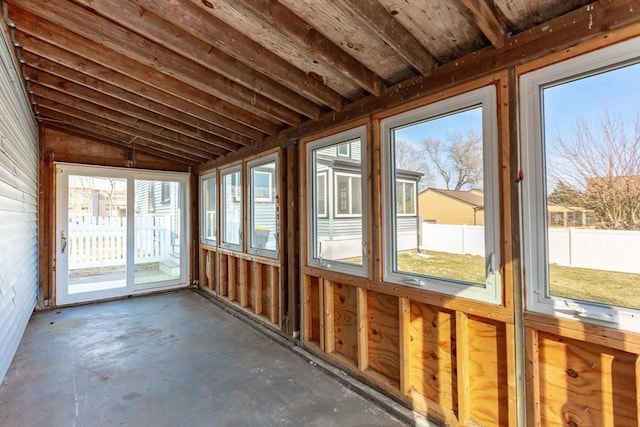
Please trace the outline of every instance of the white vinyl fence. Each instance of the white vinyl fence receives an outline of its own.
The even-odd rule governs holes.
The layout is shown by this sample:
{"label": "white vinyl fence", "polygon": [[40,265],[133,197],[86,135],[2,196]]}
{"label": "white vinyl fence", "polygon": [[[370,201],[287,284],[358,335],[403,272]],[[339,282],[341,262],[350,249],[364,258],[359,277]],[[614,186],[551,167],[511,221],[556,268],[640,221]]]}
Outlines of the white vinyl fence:
{"label": "white vinyl fence", "polygon": [[[548,250],[549,263],[563,266],[578,267],[620,272],[640,274],[640,231],[631,231],[596,229],[568,228],[550,228],[548,240],[549,252]],[[421,249],[443,252],[484,256],[484,226],[429,224],[423,222]]]}
{"label": "white vinyl fence", "polygon": [[[69,239],[68,243],[69,269],[100,267],[123,265],[126,263],[126,218],[112,217],[74,217],[69,219]],[[135,246],[136,250],[135,259],[136,264],[156,262],[166,259],[172,249],[171,215],[164,216],[141,216],[136,218]]]}

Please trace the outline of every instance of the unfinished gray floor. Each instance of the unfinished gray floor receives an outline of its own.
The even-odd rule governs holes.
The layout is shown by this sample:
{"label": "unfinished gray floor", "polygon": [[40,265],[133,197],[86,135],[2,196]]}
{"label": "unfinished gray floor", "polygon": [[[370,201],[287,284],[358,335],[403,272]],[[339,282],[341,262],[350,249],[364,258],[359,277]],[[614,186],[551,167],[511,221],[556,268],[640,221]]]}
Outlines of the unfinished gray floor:
{"label": "unfinished gray floor", "polygon": [[64,309],[33,315],[16,356],[0,389],[0,425],[9,427],[46,426],[280,426],[396,426],[402,423],[279,344],[271,340],[192,291],[174,293]]}

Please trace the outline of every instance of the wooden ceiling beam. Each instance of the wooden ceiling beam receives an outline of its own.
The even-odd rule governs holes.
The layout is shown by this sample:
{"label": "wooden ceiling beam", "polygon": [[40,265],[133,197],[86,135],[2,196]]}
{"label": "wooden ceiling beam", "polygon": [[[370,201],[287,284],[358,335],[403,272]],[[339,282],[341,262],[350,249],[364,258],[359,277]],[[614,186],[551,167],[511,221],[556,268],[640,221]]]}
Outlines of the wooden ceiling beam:
{"label": "wooden ceiling beam", "polygon": [[[138,35],[67,0],[50,0],[44,3],[36,0],[12,0],[12,4],[29,12],[51,23],[71,31],[77,35],[84,37],[101,45],[100,54],[111,50],[142,64],[149,66],[157,73],[163,73],[245,110],[278,123],[282,122],[296,126],[302,122],[299,114],[206,68],[177,54],[170,50]],[[110,65],[119,70],[124,67],[118,63]]]}
{"label": "wooden ceiling beam", "polygon": [[95,128],[98,133],[110,132],[124,139],[130,144],[138,144],[149,149],[164,153],[166,155],[179,157],[192,162],[200,162],[211,157],[197,154],[192,151],[188,151],[176,146],[175,142],[159,137],[155,135],[149,134],[102,117],[42,98],[36,97],[39,101],[38,110],[39,117],[43,122],[48,120],[63,123],[72,124],[77,127],[90,129]]}
{"label": "wooden ceiling beam", "polygon": [[264,96],[280,104],[309,118],[317,119],[323,111],[321,107],[285,86],[270,79],[239,61],[216,49],[209,44],[173,25],[154,14],[150,13],[128,0],[111,0],[107,2],[97,2],[89,0],[74,0],[88,8],[151,41],[199,64],[256,93]]}
{"label": "wooden ceiling beam", "polygon": [[163,105],[166,112],[173,111],[172,115],[182,121],[204,129],[221,137],[233,140],[238,143],[244,144],[242,138],[232,139],[231,135],[239,135],[249,141],[260,141],[264,139],[265,133],[178,97],[86,59],[20,31],[16,31],[15,36],[22,49],[23,57],[27,63],[34,67],[72,80],[86,86],[93,86],[91,78],[97,82],[96,86],[101,86],[100,82],[108,82],[115,87],[140,96],[149,101],[140,101],[140,106],[147,105],[154,105],[153,110]]}
{"label": "wooden ceiling beam", "polygon": [[424,76],[429,76],[434,68],[435,60],[432,54],[406,29],[397,21],[389,11],[376,0],[338,0],[342,5],[351,9],[355,12],[356,16],[360,17],[368,26],[372,30],[388,44],[393,49]]}
{"label": "wooden ceiling beam", "polygon": [[[20,32],[31,36],[33,41],[40,40],[51,46],[67,51],[81,58],[91,61],[137,81],[150,85],[159,90],[219,114],[270,135],[274,135],[281,128],[280,124],[248,112],[238,107],[182,82],[174,78],[111,50],[103,48],[100,44],[79,36],[72,32],[49,22],[20,8],[10,7],[10,18],[16,23],[18,31],[16,36],[20,37]],[[40,43],[38,48],[28,47],[31,51],[36,52],[41,56],[55,58],[58,52],[47,53],[47,48]],[[115,69],[116,64],[119,68]]]}
{"label": "wooden ceiling beam", "polygon": [[[159,151],[135,142],[130,143],[131,137],[124,139],[107,129],[101,129],[96,125],[92,125],[93,129],[90,129],[78,120],[70,117],[66,121],[63,114],[59,114],[60,119],[56,119],[44,117],[36,118],[47,128],[59,130],[95,140],[96,142],[110,144],[118,147],[131,149],[149,156],[155,157],[164,161],[172,161],[186,165],[194,166],[198,163],[194,160],[189,160],[177,155]],[[49,112],[55,115],[57,112]],[[126,137],[126,134],[121,135]]]}
{"label": "wooden ceiling beam", "polygon": [[174,145],[185,145],[190,149],[197,150],[202,154],[207,154],[214,157],[226,154],[228,151],[219,148],[152,123],[144,121],[139,118],[102,106],[93,102],[72,96],[57,89],[44,86],[36,82],[31,82],[30,86],[33,93],[37,96],[54,102],[81,110],[122,124],[146,133],[165,138],[173,142]]}
{"label": "wooden ceiling beam", "polygon": [[[199,140],[207,144],[229,151],[237,151],[242,145],[226,140],[222,140],[209,133],[170,117],[165,116],[132,103],[131,99],[123,100],[108,93],[103,92],[96,88],[79,84],[27,65],[25,69],[26,75],[30,81],[67,94],[77,98],[85,100],[110,109],[162,127],[191,138]],[[122,91],[122,97],[136,99],[134,95]],[[103,82],[99,87],[110,86]]]}
{"label": "wooden ceiling beam", "polygon": [[[196,166],[196,162],[168,154],[160,155],[151,154],[147,151],[113,141],[107,140],[99,134],[82,130],[71,125],[60,123],[42,123],[47,133],[45,151],[54,151],[54,157],[56,161],[81,164],[138,168],[147,169],[160,169],[164,171],[187,171]],[[103,150],[111,154],[103,156],[96,155],[96,147],[83,145],[87,142],[93,142],[99,147],[112,147],[121,152],[119,156],[114,157],[114,150]],[[58,133],[52,135],[51,131]]]}
{"label": "wooden ceiling beam", "polygon": [[235,3],[235,7],[241,7],[258,16],[272,26],[290,37],[359,86],[374,95],[379,96],[384,88],[385,81],[322,34],[293,12],[276,0],[245,0]]}
{"label": "wooden ceiling beam", "polygon": [[289,63],[285,60],[215,16],[212,3],[203,1],[165,0],[161,2],[154,0],[132,0],[137,4],[221,51],[274,80],[298,92],[308,98],[337,111],[342,110],[345,100],[336,92],[324,84]]}
{"label": "wooden ceiling beam", "polygon": [[494,9],[488,0],[461,0],[463,4],[472,14],[479,28],[495,48],[503,48],[506,36],[506,31],[503,25],[498,18]]}

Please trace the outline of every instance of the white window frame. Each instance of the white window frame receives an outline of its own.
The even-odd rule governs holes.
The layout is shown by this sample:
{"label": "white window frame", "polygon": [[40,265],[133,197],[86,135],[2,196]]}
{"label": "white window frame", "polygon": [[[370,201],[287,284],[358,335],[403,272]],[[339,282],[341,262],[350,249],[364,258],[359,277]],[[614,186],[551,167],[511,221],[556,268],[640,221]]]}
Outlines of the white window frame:
{"label": "white window frame", "polygon": [[[339,201],[339,195],[337,191],[334,191],[334,217],[337,218],[357,218],[362,216],[362,213],[353,213],[353,191],[352,178],[358,178],[362,181],[362,177],[361,175],[351,173],[347,172],[338,171],[334,171],[334,184],[333,186],[334,190],[338,188],[338,176],[347,177],[349,182],[348,191],[348,207],[349,213],[338,213]],[[360,187],[362,190],[362,182]],[[361,204],[362,202],[362,196],[361,198]]]}
{"label": "white window frame", "polygon": [[[224,248],[238,251],[242,251],[242,248],[244,236],[244,223],[243,219],[244,211],[244,200],[240,197],[242,193],[242,183],[243,177],[241,164],[220,170],[220,180],[218,187],[220,194],[218,215],[220,215],[219,246]],[[239,221],[240,227],[239,240],[239,244],[228,242],[225,240],[227,224],[226,205],[226,190],[224,182],[225,175],[237,173],[240,180],[240,185],[236,185],[235,193],[231,194],[231,199],[235,202],[239,202],[240,206],[240,217]]]}
{"label": "white window frame", "polygon": [[[279,254],[279,219],[278,215],[279,209],[279,184],[278,177],[280,165],[277,152],[269,155],[258,158],[247,163],[247,174],[246,181],[249,186],[248,192],[249,196],[247,223],[248,244],[247,251],[253,254],[274,258],[278,258]],[[255,247],[253,234],[254,202],[266,202],[276,204],[275,212],[276,218],[275,217],[276,229],[272,231],[275,240],[276,246],[275,250],[260,248]],[[252,173],[253,169],[269,163],[275,163],[274,173],[270,174],[270,187],[269,185],[270,199],[254,197],[254,181]],[[272,194],[272,184],[275,177],[275,194]],[[268,173],[261,171],[255,171],[259,173]]]}
{"label": "white window frame", "polygon": [[[216,172],[212,172],[207,174],[200,176],[200,192],[201,196],[200,205],[200,219],[201,223],[200,232],[200,239],[201,243],[213,246],[217,246],[217,235],[218,229],[217,225],[218,217],[218,202],[217,204],[218,196],[218,181]],[[204,203],[206,191],[205,190],[205,182],[212,179],[214,180],[215,195],[214,206],[214,210],[216,226],[215,228],[216,232],[214,236],[206,236],[206,225],[207,224],[209,211],[207,211]]]}
{"label": "white window frame", "polygon": [[[306,145],[307,168],[306,173],[307,181],[306,185],[307,197],[307,264],[310,266],[362,277],[368,277],[368,259],[367,255],[368,231],[368,207],[366,186],[367,182],[367,159],[366,155],[367,137],[366,126],[360,126],[355,128],[322,138],[311,142]],[[342,143],[349,143],[359,138],[361,145],[360,159],[362,196],[362,215],[358,215],[362,224],[362,264],[358,265],[332,260],[324,260],[320,256],[316,257],[316,249],[317,245],[316,228],[314,219],[318,217],[315,211],[316,189],[315,180],[311,177],[317,177],[319,172],[315,166],[313,153],[317,150]],[[325,185],[326,192],[325,203],[327,213],[332,212],[328,201],[334,199],[331,195],[332,187]]]}
{"label": "white window frame", "polygon": [[[403,184],[403,195],[406,194],[406,184],[412,185],[414,190],[413,205],[413,213],[407,213],[405,212],[396,214],[399,216],[408,217],[417,216],[417,199],[418,195],[417,190],[417,182],[415,181],[403,179],[396,179],[396,184],[400,183]],[[397,198],[396,202],[397,204]],[[397,197],[397,193],[396,196]]]}
{"label": "white window frame", "polygon": [[[381,120],[381,134],[383,147],[383,202],[384,264],[383,279],[388,282],[493,304],[502,304],[502,282],[499,270],[500,260],[500,227],[498,159],[497,101],[495,85],[490,85]],[[483,286],[453,279],[396,271],[396,247],[394,214],[396,201],[395,188],[395,161],[392,149],[394,129],[462,111],[482,105],[484,178],[485,200],[485,266],[487,273]]]}
{"label": "white window frame", "polygon": [[522,244],[524,267],[527,272],[525,279],[526,293],[526,309],[562,318],[587,322],[611,328],[640,333],[640,310],[607,305],[564,297],[550,296],[548,290],[547,221],[546,214],[545,165],[543,141],[541,89],[548,84],[564,80],[568,81],[606,69],[615,69],[617,64],[621,65],[640,58],[640,38],[628,41],[533,71],[520,77],[521,164],[526,176],[521,189],[523,239]]}

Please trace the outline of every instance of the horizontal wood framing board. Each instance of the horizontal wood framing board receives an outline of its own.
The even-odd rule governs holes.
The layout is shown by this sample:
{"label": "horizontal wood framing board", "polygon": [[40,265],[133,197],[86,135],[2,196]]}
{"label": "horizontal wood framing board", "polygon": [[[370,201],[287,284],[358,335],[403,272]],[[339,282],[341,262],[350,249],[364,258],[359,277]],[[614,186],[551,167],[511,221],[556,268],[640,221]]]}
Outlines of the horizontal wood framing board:
{"label": "horizontal wood framing board", "polygon": [[371,280],[313,267],[303,266],[301,269],[303,274],[327,279],[338,283],[345,284],[398,297],[404,297],[412,300],[436,305],[443,308],[460,311],[470,314],[474,314],[482,317],[507,323],[513,323],[513,316],[510,311],[504,307],[488,304],[470,300],[465,300],[421,289]]}

